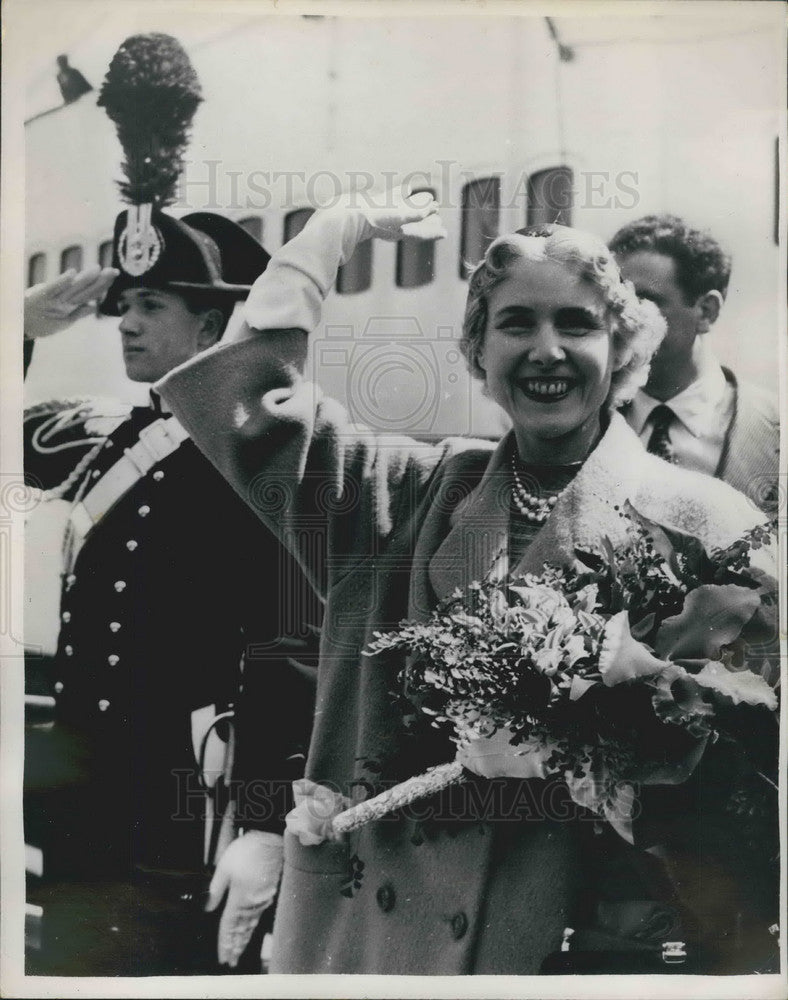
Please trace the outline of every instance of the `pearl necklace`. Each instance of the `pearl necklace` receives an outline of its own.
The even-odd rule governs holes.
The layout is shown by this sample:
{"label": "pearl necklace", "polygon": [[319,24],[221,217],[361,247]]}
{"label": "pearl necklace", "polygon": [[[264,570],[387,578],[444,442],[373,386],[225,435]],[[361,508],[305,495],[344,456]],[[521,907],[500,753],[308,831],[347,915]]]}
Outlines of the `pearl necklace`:
{"label": "pearl necklace", "polygon": [[535,524],[542,524],[547,518],[557,502],[566,490],[566,486],[555,494],[546,497],[536,496],[529,491],[521,480],[517,467],[517,462],[515,454],[511,455],[511,463],[514,482],[512,492],[512,499],[516,507],[525,520]]}

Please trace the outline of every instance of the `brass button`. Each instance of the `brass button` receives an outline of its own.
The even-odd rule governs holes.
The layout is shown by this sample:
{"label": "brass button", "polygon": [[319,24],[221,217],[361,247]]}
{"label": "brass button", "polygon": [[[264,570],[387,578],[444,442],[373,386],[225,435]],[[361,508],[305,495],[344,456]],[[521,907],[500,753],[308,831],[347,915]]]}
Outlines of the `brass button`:
{"label": "brass button", "polygon": [[456,940],[461,939],[467,931],[468,927],[468,920],[466,915],[464,912],[460,911],[451,918],[450,924],[452,937]]}
{"label": "brass button", "polygon": [[121,629],[121,623],[113,621],[109,623],[109,627],[112,632],[115,633]]}
{"label": "brass button", "polygon": [[62,613],[62,618],[63,622],[67,623],[70,622],[71,618],[71,613],[67,611],[66,611]]}
{"label": "brass button", "polygon": [[74,651],[72,645],[68,644],[64,647],[64,651],[67,656],[72,656]]}
{"label": "brass button", "polygon": [[59,694],[63,691],[64,687],[63,683],[59,681],[57,681],[54,685],[54,689],[55,693]]}
{"label": "brass button", "polygon": [[115,582],[114,589],[119,593],[126,589],[126,582],[121,580]]}
{"label": "brass button", "polygon": [[108,657],[108,662],[110,666],[116,666],[119,661],[119,656],[116,654],[110,654]]}
{"label": "brass button", "polygon": [[126,546],[129,551],[134,551],[138,547],[138,543],[135,539],[131,539],[126,542]]}
{"label": "brass button", "polygon": [[110,702],[105,699],[101,699],[98,703],[98,707],[101,712],[105,712],[110,706]]}
{"label": "brass button", "polygon": [[150,512],[150,506],[146,505],[142,505],[138,510],[139,517],[146,517]]}
{"label": "brass button", "polygon": [[377,902],[381,910],[385,913],[389,912],[394,908],[396,899],[395,891],[391,885],[387,883],[378,888],[376,895]]}
{"label": "brass button", "polygon": [[158,482],[164,478],[164,473],[162,470],[158,470],[153,473],[153,479]]}

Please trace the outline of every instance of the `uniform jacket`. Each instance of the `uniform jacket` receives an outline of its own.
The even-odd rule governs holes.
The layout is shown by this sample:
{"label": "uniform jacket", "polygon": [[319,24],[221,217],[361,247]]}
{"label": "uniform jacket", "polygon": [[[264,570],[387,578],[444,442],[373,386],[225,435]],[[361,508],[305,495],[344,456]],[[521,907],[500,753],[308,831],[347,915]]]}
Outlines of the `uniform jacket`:
{"label": "uniform jacket", "polygon": [[[389,694],[396,689],[401,660],[359,656],[377,631],[407,617],[425,616],[441,597],[482,577],[507,546],[509,479],[503,459],[507,445],[454,439],[437,446],[366,432],[350,424],[341,408],[300,378],[307,342],[300,329],[258,333],[251,339],[224,346],[171,373],[160,388],[192,437],[261,517],[290,544],[326,601],[315,723],[307,766],[307,777],[350,794],[353,782],[370,780],[369,763],[392,779],[420,772],[449,748],[419,747],[409,750],[400,713]],[[467,795],[434,803],[429,835],[419,836],[412,818],[378,821],[350,837],[348,843],[305,847],[288,834],[271,971],[399,974],[536,973],[547,953],[557,950],[584,881],[577,824],[561,821],[562,803],[541,783],[535,805],[497,806],[492,822],[479,822],[480,805]],[[575,545],[589,545],[606,533],[616,545],[624,529],[616,507],[629,498],[644,514],[694,532],[710,545],[725,545],[762,518],[752,504],[725,484],[666,464],[645,452],[621,416],[613,415],[606,433],[529,548],[519,569],[539,571],[545,562],[571,558]],[[364,863],[363,880],[351,900],[342,895],[356,856]]]}
{"label": "uniform jacket", "polygon": [[[298,763],[286,759],[305,750],[311,718],[310,685],[291,671],[281,650],[281,637],[308,640],[287,617],[300,611],[279,598],[295,580],[292,560],[188,439],[141,478],[92,529],[62,585],[60,638],[48,679],[57,703],[57,732],[81,777],[66,788],[53,791],[39,830],[27,831],[33,842],[44,839],[46,875],[106,870],[121,874],[133,866],[171,871],[200,871],[203,860],[204,803],[192,731],[192,712],[211,705],[218,712],[238,703],[244,653],[244,696],[255,701],[255,714],[266,722],[264,733],[240,732],[238,778],[266,777],[277,800],[242,818],[244,827],[281,822],[287,784],[298,772]],[[85,400],[77,407],[43,406],[30,412],[26,471],[30,479],[50,488],[62,480],[96,441],[104,444],[66,494],[69,499],[85,479],[90,487],[161,413],[148,406],[120,412],[118,405]],[[279,697],[301,707],[286,733],[277,723]],[[304,615],[317,609],[306,600],[301,606]],[[52,432],[40,437],[44,421]]]}

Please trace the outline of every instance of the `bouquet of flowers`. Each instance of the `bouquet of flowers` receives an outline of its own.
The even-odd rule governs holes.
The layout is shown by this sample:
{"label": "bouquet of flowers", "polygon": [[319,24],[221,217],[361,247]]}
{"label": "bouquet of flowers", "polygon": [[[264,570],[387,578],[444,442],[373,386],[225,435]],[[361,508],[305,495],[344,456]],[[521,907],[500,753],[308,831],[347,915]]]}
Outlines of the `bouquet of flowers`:
{"label": "bouquet of flowers", "polygon": [[462,779],[469,747],[477,760],[508,758],[507,776],[563,777],[575,802],[603,817],[629,842],[637,783],[676,784],[689,777],[710,739],[735,738],[743,732],[741,713],[775,712],[778,664],[768,658],[776,632],[775,581],[758,562],[775,526],[756,527],[725,549],[707,552],[698,538],[649,520],[629,506],[621,513],[627,522],[627,543],[616,548],[605,538],[598,551],[577,551],[573,567],[546,566],[543,573],[504,583],[487,580],[455,592],[424,621],[404,621],[392,632],[378,633],[366,656],[394,650],[409,654],[400,678],[405,698],[434,725],[448,731],[459,750],[457,758],[330,818],[331,835],[348,831]]}

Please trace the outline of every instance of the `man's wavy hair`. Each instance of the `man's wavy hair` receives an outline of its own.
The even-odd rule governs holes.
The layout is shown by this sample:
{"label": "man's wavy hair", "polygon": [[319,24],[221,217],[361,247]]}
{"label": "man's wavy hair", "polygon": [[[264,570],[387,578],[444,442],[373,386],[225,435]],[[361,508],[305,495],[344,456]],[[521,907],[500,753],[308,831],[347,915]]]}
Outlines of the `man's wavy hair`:
{"label": "man's wavy hair", "polygon": [[583,231],[558,225],[544,225],[497,238],[489,247],[484,258],[470,273],[468,294],[460,344],[472,376],[484,381],[485,373],[479,362],[487,327],[489,294],[507,276],[510,266],[519,259],[538,262],[550,261],[569,268],[598,289],[607,307],[607,319],[615,353],[625,363],[613,373],[606,406],[613,409],[630,400],[647,379],[651,359],[665,334],[666,323],[654,303],[638,299],[631,283],[623,280],[613,256],[601,240]]}
{"label": "man's wavy hair", "polygon": [[636,252],[649,251],[664,255],[674,259],[676,281],[689,304],[696,302],[699,297],[710,291],[717,290],[724,300],[727,293],[731,270],[731,258],[709,233],[692,228],[680,217],[670,214],[649,215],[623,227],[614,235],[609,244],[610,249],[619,259]]}

